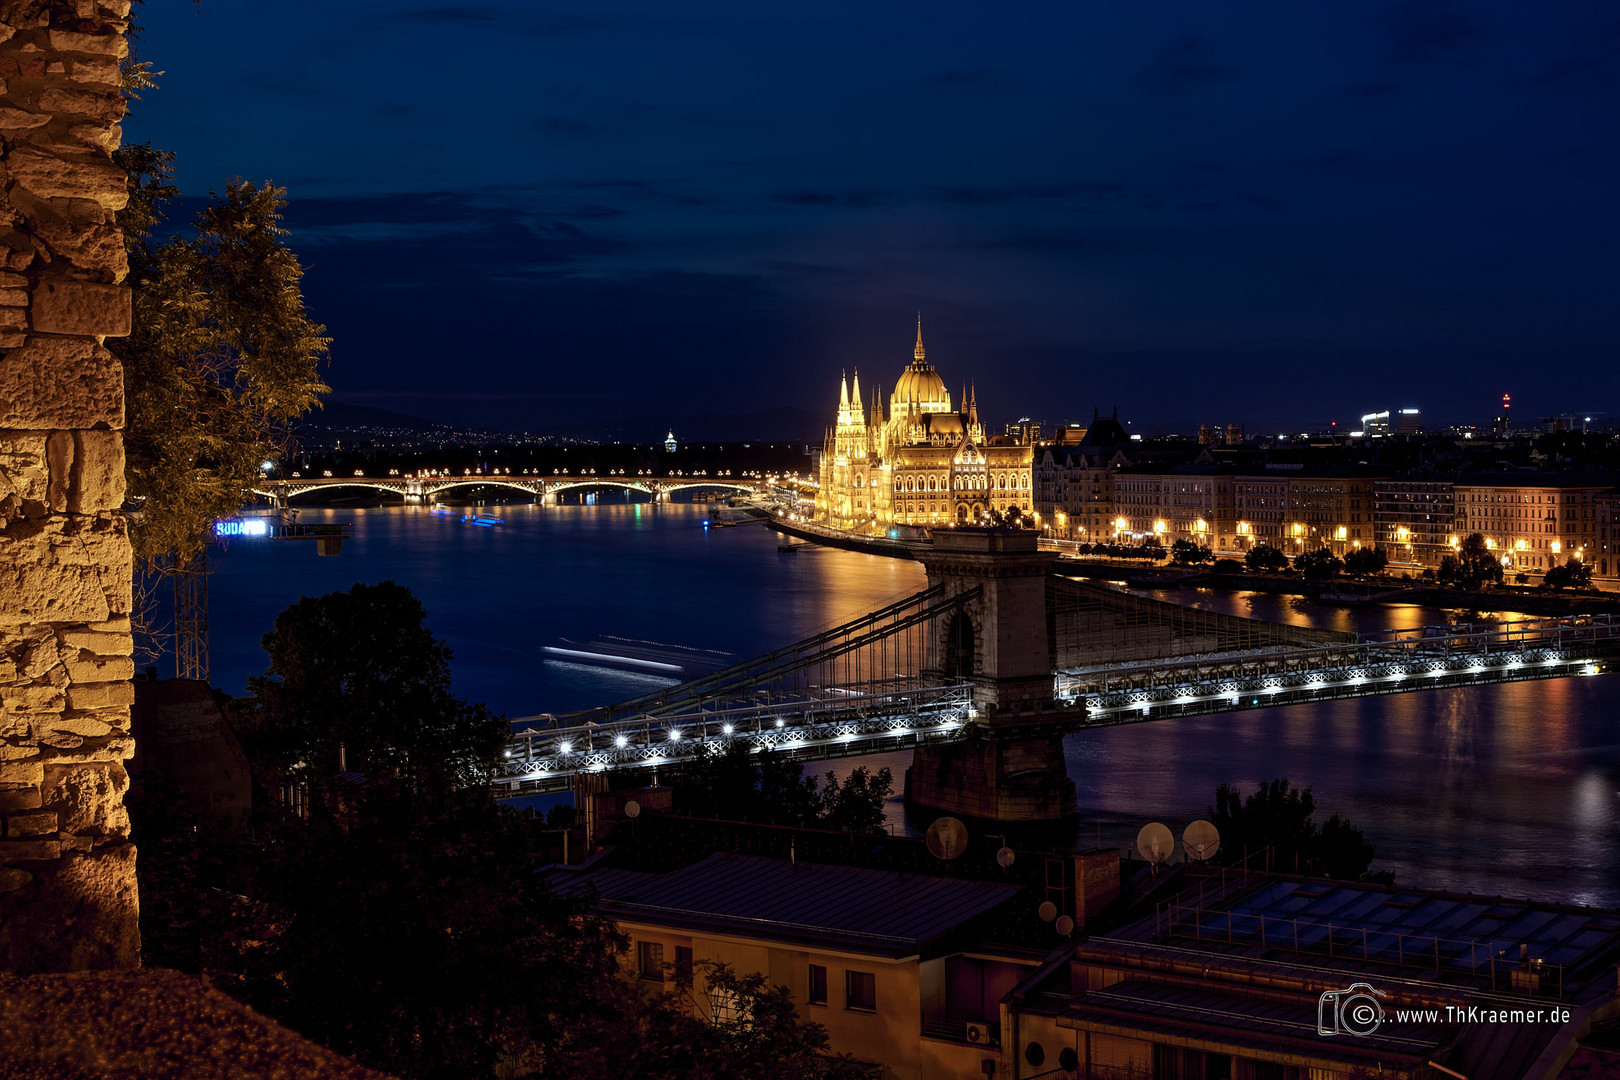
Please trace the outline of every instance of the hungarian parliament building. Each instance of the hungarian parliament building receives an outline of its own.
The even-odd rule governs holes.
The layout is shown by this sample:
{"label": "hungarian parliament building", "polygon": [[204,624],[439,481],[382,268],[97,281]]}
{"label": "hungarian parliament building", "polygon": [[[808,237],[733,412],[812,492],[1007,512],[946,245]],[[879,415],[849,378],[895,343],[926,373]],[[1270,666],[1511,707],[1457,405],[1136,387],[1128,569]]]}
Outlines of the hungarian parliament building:
{"label": "hungarian parliament building", "polygon": [[1016,435],[988,437],[978,415],[975,395],[966,391],[954,405],[943,379],[926,359],[919,321],[913,361],[901,372],[885,407],[880,389],[873,391],[869,407],[863,397],[857,371],[853,381],[842,379],[835,425],[827,431],[819,466],[818,517],[835,527],[860,531],[981,521],[1013,507],[1026,514],[1032,511],[1032,445]]}

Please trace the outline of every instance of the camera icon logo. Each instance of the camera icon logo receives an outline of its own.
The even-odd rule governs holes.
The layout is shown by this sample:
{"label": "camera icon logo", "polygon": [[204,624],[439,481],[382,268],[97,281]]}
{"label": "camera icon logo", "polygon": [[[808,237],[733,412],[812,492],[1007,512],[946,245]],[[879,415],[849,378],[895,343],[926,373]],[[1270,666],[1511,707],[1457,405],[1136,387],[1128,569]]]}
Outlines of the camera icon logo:
{"label": "camera icon logo", "polygon": [[1369,1036],[1376,1032],[1384,1018],[1383,1005],[1379,999],[1388,997],[1389,993],[1377,989],[1366,983],[1357,982],[1344,989],[1323,992],[1319,997],[1318,1018],[1318,1035],[1325,1036],[1344,1034],[1361,1037]]}

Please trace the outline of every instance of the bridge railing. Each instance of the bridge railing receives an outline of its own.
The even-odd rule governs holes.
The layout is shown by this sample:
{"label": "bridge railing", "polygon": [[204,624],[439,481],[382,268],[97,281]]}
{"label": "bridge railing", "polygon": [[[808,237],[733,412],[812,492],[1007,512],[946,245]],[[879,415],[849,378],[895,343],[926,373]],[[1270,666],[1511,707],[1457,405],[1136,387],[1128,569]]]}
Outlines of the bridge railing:
{"label": "bridge railing", "polygon": [[591,722],[523,729],[510,739],[497,783],[525,786],[552,786],[576,773],[635,767],[662,767],[725,752],[730,746],[785,752],[802,759],[903,748],[954,735],[975,716],[970,685],[928,686],[920,681],[886,680],[857,686],[829,686],[791,694],[763,694],[752,700],[696,702],[688,710],[623,718],[606,723]]}
{"label": "bridge railing", "polygon": [[1091,721],[1116,723],[1128,718],[1166,717],[1416,689],[1599,672],[1596,659],[1620,653],[1620,617],[1605,615],[1567,619],[1536,619],[1494,624],[1462,624],[1403,631],[1352,644],[1300,649],[1280,648],[1068,669],[1054,674],[1054,697],[1061,702],[1084,706]]}

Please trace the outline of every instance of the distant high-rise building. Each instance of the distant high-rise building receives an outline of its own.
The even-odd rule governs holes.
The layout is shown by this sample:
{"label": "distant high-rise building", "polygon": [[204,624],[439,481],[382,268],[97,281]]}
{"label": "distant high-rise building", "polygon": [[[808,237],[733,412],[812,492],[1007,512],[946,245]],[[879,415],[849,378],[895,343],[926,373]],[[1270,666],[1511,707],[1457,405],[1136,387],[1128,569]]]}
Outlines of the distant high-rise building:
{"label": "distant high-rise building", "polygon": [[1365,438],[1383,438],[1394,434],[1415,435],[1421,431],[1421,410],[1414,408],[1395,410],[1384,410],[1374,413],[1361,416],[1362,432]]}
{"label": "distant high-rise building", "polygon": [[1242,429],[1240,425],[1233,423],[1226,426],[1225,437],[1225,444],[1229,446],[1234,446],[1241,445],[1243,438]]}
{"label": "distant high-rise building", "polygon": [[664,447],[667,452],[674,453],[678,448],[677,440],[670,429],[664,442]]}

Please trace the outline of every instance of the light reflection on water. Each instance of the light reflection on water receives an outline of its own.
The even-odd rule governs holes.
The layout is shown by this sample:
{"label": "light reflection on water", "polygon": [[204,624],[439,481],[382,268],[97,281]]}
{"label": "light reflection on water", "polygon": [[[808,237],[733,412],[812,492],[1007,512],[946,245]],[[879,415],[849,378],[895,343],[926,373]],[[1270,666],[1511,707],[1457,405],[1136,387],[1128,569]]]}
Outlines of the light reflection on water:
{"label": "light reflection on water", "polygon": [[[233,692],[264,666],[258,640],[279,610],[298,597],[391,578],[411,587],[428,609],[430,627],[453,648],[457,692],[515,716],[582,708],[632,696],[648,686],[638,676],[540,660],[539,649],[557,639],[618,634],[756,656],[920,589],[923,571],[913,563],[814,547],[780,555],[771,532],[755,525],[704,532],[701,505],[607,503],[594,506],[502,506],[506,527],[478,530],[416,508],[304,511],[303,521],[353,521],[354,535],[338,558],[317,558],[309,545],[240,542],[215,556],[212,586],[213,682]],[[1378,846],[1378,866],[1412,885],[1620,906],[1620,678],[1574,678],[1349,700],[1102,729],[1069,737],[1064,746],[1083,812],[1075,843],[1126,845],[1146,820],[1163,820],[1175,830],[1207,811],[1222,780],[1245,787],[1282,775],[1315,790],[1320,820],[1337,811],[1355,821]],[[1191,591],[1151,595],[1233,614],[1356,632],[1492,616],[1406,605],[1388,608],[1325,608],[1266,593]],[[899,786],[909,755],[890,754],[809,765],[811,774],[888,765]],[[897,798],[890,806],[891,827],[914,833],[921,822],[907,820]]]}

